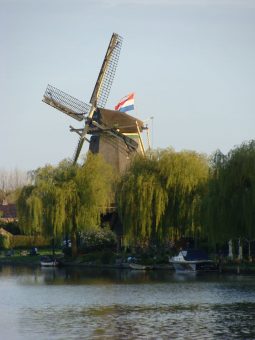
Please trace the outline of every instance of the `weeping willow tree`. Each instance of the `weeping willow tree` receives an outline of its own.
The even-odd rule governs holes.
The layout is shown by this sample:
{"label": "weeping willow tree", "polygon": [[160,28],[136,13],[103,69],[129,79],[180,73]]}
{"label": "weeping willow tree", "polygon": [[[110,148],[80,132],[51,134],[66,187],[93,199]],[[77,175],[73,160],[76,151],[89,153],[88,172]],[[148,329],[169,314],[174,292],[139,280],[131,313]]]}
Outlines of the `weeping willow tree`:
{"label": "weeping willow tree", "polygon": [[223,175],[224,169],[226,165],[226,156],[218,149],[212,156],[210,160],[209,176],[208,181],[208,189],[203,201],[202,215],[202,219],[205,227],[205,231],[211,244],[214,245],[219,242],[224,243],[228,236],[225,223],[223,221],[223,216],[225,213],[225,208],[226,208],[224,195],[223,197],[222,192],[222,186],[224,182],[225,175]]}
{"label": "weeping willow tree", "polygon": [[21,227],[26,233],[33,234],[38,233],[55,238],[63,237],[66,233],[71,234],[72,244],[72,253],[75,257],[77,253],[77,231],[92,228],[97,228],[100,223],[100,216],[112,202],[113,198],[112,192],[113,188],[114,175],[112,169],[103,159],[100,155],[93,155],[89,153],[82,166],[74,165],[68,161],[63,161],[56,167],[50,166],[46,166],[35,171],[34,176],[34,186],[24,187],[18,201],[18,211]]}
{"label": "weeping willow tree", "polygon": [[78,230],[79,231],[99,228],[101,220],[101,215],[105,213],[108,207],[114,202],[115,174],[112,167],[104,161],[103,157],[99,154],[95,155],[88,153],[87,157],[83,166],[79,167],[75,178],[75,182],[77,193],[77,207],[72,214],[72,234],[74,241]]}
{"label": "weeping willow tree", "polygon": [[63,229],[63,225],[65,218],[65,210],[64,203],[67,198],[67,194],[65,190],[67,181],[69,185],[73,176],[75,176],[76,170],[67,162],[61,162],[58,167],[55,167],[48,165],[42,168],[37,169],[34,173],[34,185],[32,186],[24,187],[19,197],[17,204],[20,224],[23,231],[28,234],[42,234],[46,236],[51,236],[55,237],[59,236]]}
{"label": "weeping willow tree", "polygon": [[208,175],[208,164],[205,156],[190,151],[176,152],[171,149],[160,151],[155,151],[146,158],[136,157],[133,161],[129,170],[121,179],[117,192],[117,200],[119,213],[124,227],[124,233],[126,244],[148,243],[150,242],[157,243],[170,238],[177,238],[182,235],[194,235],[201,229],[200,216],[201,201],[203,196]]}
{"label": "weeping willow tree", "polygon": [[201,219],[201,206],[205,193],[208,176],[209,167],[208,166],[208,160],[206,156],[192,151],[187,151],[175,152],[171,149],[167,149],[161,153],[159,161],[160,173],[165,179],[165,186],[167,190],[168,198],[168,204],[162,220],[162,234],[173,239],[177,239],[182,236],[197,238],[203,233]]}
{"label": "weeping willow tree", "polygon": [[[23,231],[30,235],[42,233],[41,232],[40,224],[35,221],[35,224],[34,221],[34,214],[31,210],[30,205],[31,207],[31,198],[33,191],[35,188],[35,186],[31,185],[23,187],[17,200],[17,210],[19,222],[19,225],[22,231]],[[41,211],[41,208],[37,210]]]}
{"label": "weeping willow tree", "polygon": [[151,158],[145,158],[138,156],[134,159],[128,172],[122,177],[117,190],[117,202],[118,210],[124,229],[124,240],[126,244],[138,244],[143,245],[148,243],[152,237],[156,235],[167,204],[168,198],[166,189],[163,184],[164,180],[160,174],[157,158],[152,154]]}
{"label": "weeping willow tree", "polygon": [[210,177],[208,194],[206,200],[207,211],[205,221],[211,241],[215,243],[222,243],[235,238],[251,240],[255,238],[255,141],[251,141],[233,149],[225,156],[218,151],[214,156],[210,173]]}

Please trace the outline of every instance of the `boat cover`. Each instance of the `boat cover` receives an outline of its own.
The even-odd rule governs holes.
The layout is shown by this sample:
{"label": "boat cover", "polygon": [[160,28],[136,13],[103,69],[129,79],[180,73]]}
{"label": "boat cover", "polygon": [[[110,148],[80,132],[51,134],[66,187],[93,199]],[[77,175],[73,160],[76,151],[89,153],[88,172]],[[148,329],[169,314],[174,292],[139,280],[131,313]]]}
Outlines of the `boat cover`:
{"label": "boat cover", "polygon": [[184,255],[185,260],[188,261],[205,260],[209,260],[208,256],[206,252],[202,250],[190,249],[189,250],[188,249],[185,257]]}

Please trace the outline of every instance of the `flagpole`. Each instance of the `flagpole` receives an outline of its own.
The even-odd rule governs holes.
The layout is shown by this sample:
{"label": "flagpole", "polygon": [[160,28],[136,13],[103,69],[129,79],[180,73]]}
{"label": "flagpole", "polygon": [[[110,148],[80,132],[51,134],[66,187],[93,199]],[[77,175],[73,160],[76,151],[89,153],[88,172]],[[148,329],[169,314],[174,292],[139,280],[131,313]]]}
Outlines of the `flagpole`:
{"label": "flagpole", "polygon": [[151,146],[153,150],[154,138],[154,126],[153,122],[154,120],[154,116],[152,116],[150,117],[151,123]]}

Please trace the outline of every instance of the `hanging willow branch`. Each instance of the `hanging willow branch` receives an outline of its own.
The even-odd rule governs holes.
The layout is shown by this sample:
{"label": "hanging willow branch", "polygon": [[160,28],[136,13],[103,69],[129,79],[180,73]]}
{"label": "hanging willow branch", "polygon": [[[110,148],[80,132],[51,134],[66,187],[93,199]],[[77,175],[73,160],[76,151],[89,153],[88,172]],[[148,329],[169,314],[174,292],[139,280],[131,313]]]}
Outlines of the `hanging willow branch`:
{"label": "hanging willow branch", "polygon": [[124,234],[126,243],[141,243],[141,240],[146,240],[155,241],[169,238],[186,231],[194,233],[201,229],[199,217],[200,213],[201,198],[204,191],[204,186],[208,177],[208,163],[205,156],[192,152],[180,152],[178,153],[171,149],[161,151],[157,151],[148,158],[135,157],[129,170],[121,180],[118,188],[117,195],[118,208],[124,227]]}
{"label": "hanging willow branch", "polygon": [[31,234],[39,233],[56,238],[62,237],[67,233],[76,234],[78,230],[84,230],[98,227],[100,223],[100,216],[113,201],[113,195],[112,190],[113,186],[114,176],[111,166],[107,164],[100,155],[94,155],[88,154],[87,158],[82,166],[74,165],[67,161],[61,162],[56,168],[48,165],[35,171],[35,186],[29,187],[24,187],[18,200],[19,216],[24,232]]}
{"label": "hanging willow branch", "polygon": [[250,240],[255,237],[255,146],[255,141],[251,141],[234,148],[225,156],[218,152],[213,157],[208,188],[208,193],[205,202],[207,214],[205,214],[205,223],[207,227],[211,242],[216,243],[222,243],[234,238],[245,238]]}

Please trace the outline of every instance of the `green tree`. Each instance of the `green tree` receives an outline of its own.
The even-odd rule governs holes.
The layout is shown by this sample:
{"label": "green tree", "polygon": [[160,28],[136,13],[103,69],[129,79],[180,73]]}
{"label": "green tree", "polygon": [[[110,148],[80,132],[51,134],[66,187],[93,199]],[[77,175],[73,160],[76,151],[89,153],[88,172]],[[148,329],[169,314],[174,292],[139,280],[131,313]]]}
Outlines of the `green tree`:
{"label": "green tree", "polygon": [[199,236],[202,232],[201,215],[201,206],[203,199],[205,193],[209,170],[207,157],[203,154],[201,154],[191,151],[174,152],[173,150],[169,149],[163,151],[159,161],[160,172],[165,179],[165,185],[168,195],[168,204],[162,222],[162,229],[166,231],[163,233],[172,238],[178,238],[181,236],[191,236],[195,238]]}
{"label": "green tree", "polygon": [[156,243],[165,239],[176,238],[183,234],[190,235],[188,234],[196,235],[201,229],[200,215],[201,201],[205,190],[205,186],[208,176],[208,163],[207,158],[203,155],[188,151],[176,152],[172,149],[154,151],[145,158],[139,156],[134,159],[129,170],[122,178],[119,185],[117,193],[117,198],[119,213],[123,223],[126,243],[141,243],[141,241]]}
{"label": "green tree", "polygon": [[23,187],[17,200],[17,210],[19,223],[21,230],[27,233],[28,234],[32,234],[40,232],[42,230],[37,230],[35,226],[34,228],[33,221],[33,214],[31,214],[31,210],[29,204],[29,199],[32,195],[33,191],[36,187],[32,185],[28,185]]}
{"label": "green tree", "polygon": [[255,238],[255,147],[255,141],[250,141],[234,148],[225,156],[218,151],[214,155],[210,172],[210,178],[208,188],[208,194],[205,202],[206,208],[205,223],[207,227],[209,236],[212,243],[222,243],[235,238],[251,240]]}
{"label": "green tree", "polygon": [[34,186],[28,187],[24,187],[18,201],[18,211],[22,227],[25,232],[32,234],[39,233],[56,238],[62,237],[67,233],[71,234],[73,256],[77,256],[77,231],[97,227],[100,223],[100,216],[107,208],[112,201],[113,197],[112,190],[114,175],[111,166],[106,163],[100,155],[93,155],[89,153],[83,165],[74,165],[68,161],[63,161],[56,167],[48,165],[43,168],[37,169],[34,174]]}
{"label": "green tree", "polygon": [[126,244],[139,244],[141,245],[148,244],[149,240],[155,237],[168,201],[167,192],[163,184],[163,179],[159,171],[158,161],[154,155],[145,158],[138,155],[133,161],[130,168],[122,178],[118,186],[117,193],[117,202],[118,210],[124,229],[124,240]]}

